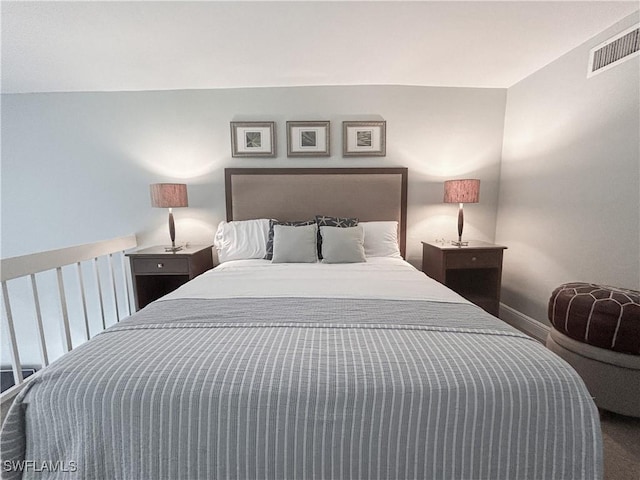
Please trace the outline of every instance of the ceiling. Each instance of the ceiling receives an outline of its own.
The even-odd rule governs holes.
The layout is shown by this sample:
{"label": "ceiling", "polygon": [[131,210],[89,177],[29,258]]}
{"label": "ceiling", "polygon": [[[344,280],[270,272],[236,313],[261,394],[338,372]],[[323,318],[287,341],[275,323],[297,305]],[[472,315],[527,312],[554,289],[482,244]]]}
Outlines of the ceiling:
{"label": "ceiling", "polygon": [[2,32],[2,93],[151,90],[324,85],[406,85],[507,88],[638,9],[639,2],[452,1],[448,2],[394,1],[383,2],[325,1],[190,2],[166,1],[95,2],[1,2]]}

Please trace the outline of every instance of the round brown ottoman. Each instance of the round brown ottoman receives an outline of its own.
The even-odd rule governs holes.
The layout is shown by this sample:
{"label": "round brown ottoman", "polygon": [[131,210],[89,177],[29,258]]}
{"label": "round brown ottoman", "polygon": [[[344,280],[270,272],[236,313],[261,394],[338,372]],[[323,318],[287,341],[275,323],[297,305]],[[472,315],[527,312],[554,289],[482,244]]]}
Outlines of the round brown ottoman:
{"label": "round brown ottoman", "polygon": [[547,347],[569,362],[584,380],[598,407],[625,415],[640,417],[640,292],[626,289],[587,283],[566,283],[555,289],[549,301],[548,314],[552,327],[547,338]]}

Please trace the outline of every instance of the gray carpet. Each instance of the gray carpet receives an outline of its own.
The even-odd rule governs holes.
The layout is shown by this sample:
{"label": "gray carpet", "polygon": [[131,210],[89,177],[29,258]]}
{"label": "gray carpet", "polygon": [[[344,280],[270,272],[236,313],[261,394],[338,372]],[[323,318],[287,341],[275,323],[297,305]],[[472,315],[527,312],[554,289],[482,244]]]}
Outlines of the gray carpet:
{"label": "gray carpet", "polygon": [[604,445],[604,480],[640,480],[640,418],[627,417],[601,410],[600,414]]}

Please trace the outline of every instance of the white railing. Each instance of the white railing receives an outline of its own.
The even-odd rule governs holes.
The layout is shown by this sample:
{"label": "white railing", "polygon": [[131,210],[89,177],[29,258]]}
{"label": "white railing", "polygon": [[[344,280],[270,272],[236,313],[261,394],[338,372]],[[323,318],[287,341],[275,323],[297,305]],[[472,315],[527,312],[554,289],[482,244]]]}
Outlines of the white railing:
{"label": "white railing", "polygon": [[[15,385],[0,395],[0,401],[3,412],[28,379],[23,378],[19,343],[15,326],[35,321],[41,366],[45,368],[50,362],[50,347],[53,340],[46,333],[47,325],[56,320],[55,315],[43,315],[42,301],[38,285],[38,274],[42,274],[41,283],[47,283],[47,291],[41,290],[49,298],[52,292],[57,290],[59,311],[61,311],[62,335],[62,348],[65,353],[74,349],[68,302],[72,299],[81,305],[82,338],[79,343],[89,340],[92,336],[88,305],[87,284],[83,270],[91,269],[93,273],[91,284],[94,302],[93,311],[99,312],[100,321],[99,330],[104,330],[108,324],[117,322],[124,316],[130,315],[132,310],[131,279],[124,252],[137,246],[135,235],[98,242],[5,259],[1,259],[1,276],[2,298],[4,304],[3,325],[11,358],[11,365]],[[9,286],[12,281],[19,281],[29,279],[21,288],[20,308],[15,311],[12,307],[12,297]],[[68,280],[70,275],[75,276],[76,287],[71,294],[65,290],[65,277],[63,267]],[[119,276],[114,267],[114,255],[120,257]],[[55,272],[55,278],[44,279],[45,272]],[[105,308],[105,297],[114,302],[109,308]],[[120,303],[118,299],[118,286],[120,286]],[[31,303],[31,308],[25,308],[25,303]],[[110,289],[106,289],[105,284],[110,284]],[[25,302],[25,296],[29,297],[29,302]],[[105,263],[107,278],[105,282]]]}

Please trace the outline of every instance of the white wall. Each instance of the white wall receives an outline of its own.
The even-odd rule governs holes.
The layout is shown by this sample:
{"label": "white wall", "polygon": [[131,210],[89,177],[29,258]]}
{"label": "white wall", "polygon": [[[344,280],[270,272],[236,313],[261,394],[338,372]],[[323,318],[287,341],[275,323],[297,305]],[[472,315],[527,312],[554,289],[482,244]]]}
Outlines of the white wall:
{"label": "white wall", "polygon": [[[161,181],[181,181],[188,184],[190,208],[176,210],[177,241],[211,242],[217,223],[224,218],[223,168],[228,167],[408,166],[410,170],[409,203],[409,257],[418,264],[421,256],[420,240],[440,237],[455,238],[457,207],[441,204],[443,180],[465,176],[481,178],[481,204],[467,206],[466,231],[469,238],[493,240],[505,100],[504,89],[427,88],[423,87],[303,87],[190,91],[3,95],[2,102],[2,258],[108,238],[134,232],[144,244],[167,243],[166,210],[150,208],[148,184]],[[230,120],[276,120],[277,126],[278,156],[274,159],[235,159],[230,156]],[[358,119],[383,119],[387,121],[387,157],[342,159],[341,121]],[[286,158],[286,120],[331,120],[332,157],[316,159]]]}
{"label": "white wall", "polygon": [[586,78],[589,49],[638,21],[636,13],[508,89],[501,172],[496,242],[509,246],[505,255],[502,302],[532,318],[547,323],[547,302],[554,288],[564,282],[575,281],[593,282],[636,289],[640,288],[640,140],[639,57],[591,78]]}
{"label": "white wall", "polygon": [[[499,169],[506,95],[505,89],[480,89],[379,86],[374,88],[353,86],[142,92],[2,95],[2,258],[136,233],[141,246],[168,243],[167,211],[151,208],[148,184],[163,181],[180,181],[188,184],[190,208],[175,209],[177,242],[211,243],[218,222],[224,219],[224,167],[409,166],[408,259],[418,266],[421,262],[421,241],[457,237],[457,205],[442,204],[444,179],[470,177],[482,179],[480,203],[465,206],[465,238],[493,241],[496,223]],[[230,120],[273,120],[277,122],[278,157],[274,159],[243,159],[230,157]],[[342,120],[387,120],[387,157],[342,159],[341,124]],[[331,158],[286,158],[286,120],[331,120]]]}

